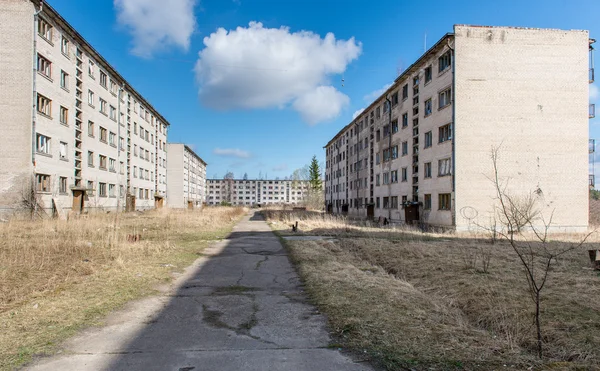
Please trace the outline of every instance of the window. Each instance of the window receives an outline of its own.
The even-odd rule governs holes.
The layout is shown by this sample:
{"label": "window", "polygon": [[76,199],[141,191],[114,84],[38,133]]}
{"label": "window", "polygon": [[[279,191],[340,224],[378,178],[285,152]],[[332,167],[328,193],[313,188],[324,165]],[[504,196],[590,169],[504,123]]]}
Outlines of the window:
{"label": "window", "polygon": [[114,80],[111,79],[110,82],[110,89],[111,93],[116,95],[118,91],[118,89],[117,85]]}
{"label": "window", "polygon": [[109,197],[114,197],[116,196],[115,192],[116,186],[115,188],[115,184],[109,184],[108,187],[108,191]]}
{"label": "window", "polygon": [[107,190],[106,183],[99,183],[99,196],[102,197],[107,197]]}
{"label": "window", "polygon": [[397,183],[398,181],[398,171],[396,170],[392,171],[391,172],[391,183]]}
{"label": "window", "polygon": [[60,106],[60,117],[59,119],[61,124],[66,125],[68,125],[68,109],[62,106]]}
{"label": "window", "polygon": [[441,210],[450,210],[451,208],[451,195],[448,193],[444,194],[439,194],[439,198],[438,209]]}
{"label": "window", "polygon": [[94,92],[90,90],[88,90],[88,104],[92,106],[94,106],[95,103]]}
{"label": "window", "polygon": [[424,148],[428,148],[432,146],[432,131],[429,131],[425,133],[424,138]]}
{"label": "window", "polygon": [[62,35],[61,42],[61,53],[68,57],[69,53],[69,47],[70,47],[68,39],[67,39],[63,36]]}
{"label": "window", "polygon": [[36,152],[43,154],[50,155],[50,144],[51,138],[41,134],[37,134],[36,137]]}
{"label": "window", "polygon": [[107,113],[107,102],[101,98],[99,98],[100,106],[100,112],[106,115]]}
{"label": "window", "polygon": [[100,85],[106,89],[107,87],[107,74],[102,71],[100,71]]}
{"label": "window", "polygon": [[110,118],[115,121],[116,121],[117,116],[116,113],[116,108],[114,106],[110,105]]}
{"label": "window", "polygon": [[424,210],[431,210],[431,194],[426,194],[424,195],[424,199],[423,206]]}
{"label": "window", "polygon": [[398,146],[396,145],[397,146],[391,147],[391,158],[394,159],[398,158]]}
{"label": "window", "polygon": [[133,169],[133,177],[136,178],[137,178],[137,166],[134,166]]}
{"label": "window", "polygon": [[397,209],[398,207],[398,196],[392,196],[391,199],[391,208],[393,209]]}
{"label": "window", "polygon": [[375,115],[378,120],[381,116],[381,110],[379,105],[376,109],[375,113],[376,111],[376,114]]}
{"label": "window", "polygon": [[90,121],[88,121],[88,136],[93,137],[94,137],[95,133],[95,126],[94,122]]}
{"label": "window", "polygon": [[432,99],[430,98],[424,102],[424,115],[425,117],[429,116],[432,112]]}
{"label": "window", "polygon": [[124,174],[124,170],[125,168],[124,163],[122,160],[120,163],[120,166],[119,170],[120,174]]}
{"label": "window", "polygon": [[408,126],[408,113],[404,113],[402,116],[402,127],[404,128]]}
{"label": "window", "polygon": [[432,67],[431,65],[426,68],[425,69],[425,84],[426,84],[432,80]]}
{"label": "window", "polygon": [[66,142],[60,142],[59,153],[60,159],[63,160],[67,160],[68,156],[68,146]]}
{"label": "window", "polygon": [[439,57],[438,61],[439,73],[443,72],[444,71],[450,67],[451,63],[451,53],[452,52],[448,51]]}
{"label": "window", "polygon": [[405,141],[403,142],[402,143],[402,154],[403,156],[408,154],[408,143],[409,142]]}
{"label": "window", "polygon": [[383,208],[385,209],[389,208],[389,197],[383,197]]}
{"label": "window", "polygon": [[105,170],[106,170],[107,166],[107,160],[106,156],[102,155],[99,155],[99,168]]}
{"label": "window", "polygon": [[52,64],[49,60],[42,56],[42,55],[38,54],[37,57],[37,71],[41,73],[43,75],[49,78],[51,78],[51,64]]}
{"label": "window", "polygon": [[380,174],[376,174],[376,186],[379,186],[380,184]]}
{"label": "window", "polygon": [[38,34],[45,39],[50,42],[51,42],[52,36],[52,26],[46,21],[42,18],[38,18]]}
{"label": "window", "polygon": [[59,192],[62,194],[67,194],[67,178],[65,177],[59,177]]}
{"label": "window", "polygon": [[109,144],[112,146],[116,147],[116,134],[114,132],[110,132],[109,135]]}
{"label": "window", "polygon": [[438,97],[439,105],[439,109],[441,109],[451,104],[451,89],[450,87],[440,92]]}
{"label": "window", "polygon": [[392,134],[395,133],[397,133],[399,129],[398,124],[398,120],[394,120],[393,122],[392,120]]}
{"label": "window", "polygon": [[390,134],[390,127],[389,125],[385,125],[383,128],[383,135],[384,139],[386,137]]}
{"label": "window", "polygon": [[407,180],[407,167],[405,167],[401,169],[401,180],[402,182],[406,182]]}
{"label": "window", "polygon": [[441,176],[446,176],[451,174],[451,162],[450,158],[445,158],[447,159],[442,159],[438,161],[438,175]]}
{"label": "window", "polygon": [[431,169],[432,167],[432,163],[430,162],[426,162],[428,163],[424,163],[424,178],[430,178],[432,177],[432,173]]}
{"label": "window", "polygon": [[42,174],[36,174],[36,190],[39,192],[50,192],[50,175]]}
{"label": "window", "polygon": [[389,175],[390,174],[386,172],[384,173],[383,174],[383,184],[389,184],[390,180]]}
{"label": "window", "polygon": [[95,63],[91,60],[89,60],[88,67],[88,73],[90,77],[94,79],[95,77]]}
{"label": "window", "polygon": [[61,70],[61,74],[60,83],[61,88],[68,90],[68,78],[69,76],[65,71]]}
{"label": "window", "polygon": [[110,158],[109,161],[109,170],[113,172],[116,172],[116,160],[112,158]]}
{"label": "window", "polygon": [[402,89],[402,99],[405,100],[408,98],[408,84],[405,84]]}
{"label": "window", "polygon": [[107,140],[107,135],[108,133],[106,128],[100,127],[100,141],[105,142],[106,144]]}
{"label": "window", "polygon": [[94,167],[94,152],[90,151],[88,151],[88,166],[90,167]]}
{"label": "window", "polygon": [[451,139],[452,137],[451,128],[451,124],[447,124],[445,125],[440,127],[439,130],[439,143],[442,143]]}
{"label": "window", "polygon": [[378,153],[376,153],[376,163],[377,165],[380,164],[380,154]]}
{"label": "window", "polygon": [[394,92],[392,95],[392,99],[391,97],[392,102],[392,106],[393,106],[397,105],[399,101],[398,96],[398,92]]}

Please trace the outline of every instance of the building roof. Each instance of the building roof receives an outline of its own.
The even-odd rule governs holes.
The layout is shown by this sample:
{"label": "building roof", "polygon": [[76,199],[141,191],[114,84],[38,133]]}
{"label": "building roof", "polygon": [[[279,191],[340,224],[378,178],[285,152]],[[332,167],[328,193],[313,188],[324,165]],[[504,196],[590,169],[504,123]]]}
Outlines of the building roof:
{"label": "building roof", "polygon": [[363,119],[363,114],[367,114],[379,101],[383,97],[393,90],[395,90],[404,79],[415,72],[423,61],[445,44],[446,41],[454,36],[454,33],[447,33],[440,39],[420,57],[397,77],[389,88],[372,102],[368,107],[364,109],[362,113],[355,118],[335,135],[323,148],[327,147],[340,137],[344,133],[357,121]]}
{"label": "building roof", "polygon": [[119,85],[123,85],[131,94],[135,96],[138,101],[142,102],[144,106],[152,110],[156,117],[163,123],[170,126],[170,123],[138,92],[133,87],[124,77],[120,75],[112,65],[105,60],[99,52],[95,50],[87,40],[58,13],[55,9],[50,6],[46,0],[31,0],[31,1],[37,9],[41,3],[43,6],[42,13],[56,21],[64,29],[69,32],[71,37],[76,40],[85,51],[94,57],[96,63],[100,65],[110,73],[115,78],[121,82]]}

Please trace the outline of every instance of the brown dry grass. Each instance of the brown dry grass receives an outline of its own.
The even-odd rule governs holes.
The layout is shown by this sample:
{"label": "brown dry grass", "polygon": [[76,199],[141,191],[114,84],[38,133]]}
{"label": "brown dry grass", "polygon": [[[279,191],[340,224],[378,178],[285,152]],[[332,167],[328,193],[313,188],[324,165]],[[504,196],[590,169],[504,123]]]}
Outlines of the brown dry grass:
{"label": "brown dry grass", "polygon": [[[0,370],[9,369],[28,361],[33,354],[51,351],[58,342],[73,334],[81,326],[96,324],[104,315],[128,301],[153,292],[154,285],[171,279],[171,272],[189,265],[212,239],[224,238],[233,224],[245,211],[240,208],[207,208],[201,211],[186,211],[162,210],[143,213],[122,214],[115,225],[115,214],[95,214],[86,219],[29,221],[15,220],[0,225],[0,336]],[[141,234],[141,242],[127,242],[127,235]]]}
{"label": "brown dry grass", "polygon": [[[535,329],[533,325],[533,303],[528,293],[523,269],[509,245],[504,243],[492,244],[479,236],[444,234],[424,234],[409,230],[385,230],[348,225],[347,221],[287,213],[267,212],[275,230],[287,233],[291,219],[300,219],[300,229],[306,234],[336,235],[337,239],[332,241],[290,241],[286,242],[314,301],[328,317],[333,332],[338,335],[341,344],[368,356],[388,369],[500,369],[506,366],[518,369],[599,369],[600,359],[600,275],[590,269],[586,248],[566,254],[555,264],[543,295],[542,316],[546,358],[540,363],[535,356]],[[482,273],[482,253],[490,255],[489,273]],[[577,240],[577,235],[567,235],[568,240]],[[598,243],[591,243],[592,248],[598,248]],[[556,244],[563,243],[554,237]]]}

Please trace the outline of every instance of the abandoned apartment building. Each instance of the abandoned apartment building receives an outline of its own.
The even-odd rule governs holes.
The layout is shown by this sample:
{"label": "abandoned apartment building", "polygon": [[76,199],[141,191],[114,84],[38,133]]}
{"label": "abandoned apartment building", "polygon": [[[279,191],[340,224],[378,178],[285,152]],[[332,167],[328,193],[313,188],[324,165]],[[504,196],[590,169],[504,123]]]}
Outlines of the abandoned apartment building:
{"label": "abandoned apartment building", "polygon": [[126,204],[133,209],[147,209],[162,205],[166,193],[167,157],[166,146],[169,123],[64,19],[44,1],[12,0],[3,2],[0,12],[0,87],[0,105],[3,113],[0,118],[0,209],[10,210],[31,195],[27,187],[34,187],[39,206],[48,213],[54,210],[113,210]]}
{"label": "abandoned apartment building", "polygon": [[589,83],[593,82],[593,40],[586,31],[455,25],[453,32],[445,35],[394,80],[392,85],[326,144],[326,208],[328,212],[373,218],[383,218],[400,223],[419,223],[459,230],[489,225],[494,217],[495,188],[493,182],[494,174],[491,148],[498,148],[498,175],[510,194],[534,194],[547,217],[554,211],[551,229],[569,231],[586,230],[588,225],[588,119],[594,116],[594,106],[589,104]]}
{"label": "abandoned apartment building", "polygon": [[167,143],[167,151],[169,158],[167,165],[167,198],[169,207],[174,208],[186,208],[191,209],[201,207],[205,201],[206,181],[206,162],[192,150],[189,146],[179,143]]}
{"label": "abandoned apartment building", "polygon": [[267,180],[227,179],[207,179],[207,190],[206,205],[218,205],[224,203],[233,205],[246,206],[283,205],[293,205],[302,203],[308,194],[309,182],[300,180],[285,180],[273,179]]}

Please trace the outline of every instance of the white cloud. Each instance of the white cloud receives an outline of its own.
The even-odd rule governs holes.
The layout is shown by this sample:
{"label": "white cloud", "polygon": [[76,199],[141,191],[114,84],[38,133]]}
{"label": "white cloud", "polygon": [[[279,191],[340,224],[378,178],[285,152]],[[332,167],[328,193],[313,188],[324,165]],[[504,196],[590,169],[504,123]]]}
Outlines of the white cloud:
{"label": "white cloud", "polygon": [[127,28],[133,37],[133,46],[131,52],[135,55],[147,58],[152,56],[155,52],[163,50],[174,45],[187,51],[190,44],[190,38],[196,27],[196,20],[193,9],[199,0],[113,0],[117,13],[117,20],[119,24]]}
{"label": "white cloud", "polygon": [[251,156],[250,152],[235,148],[228,148],[224,149],[220,148],[216,148],[213,150],[213,154],[226,157],[248,158],[251,157]]}
{"label": "white cloud", "polygon": [[390,83],[386,84],[381,88],[370,93],[364,96],[364,98],[363,98],[366,102],[371,103],[376,99],[378,98],[389,89],[392,85],[393,84]]}
{"label": "white cloud", "polygon": [[600,94],[600,89],[595,84],[591,84],[589,87],[589,98],[591,102],[595,101],[599,98]]}
{"label": "white cloud", "polygon": [[320,122],[329,121],[334,119],[338,116],[342,109],[348,105],[350,100],[348,96],[340,92],[331,86],[320,86],[315,89],[297,98],[292,105],[294,109],[300,113],[304,121],[311,125],[314,125]]}
{"label": "white cloud", "polygon": [[[330,76],[343,73],[349,63],[360,55],[363,46],[352,38],[348,40],[336,40],[334,35],[329,33],[323,38],[309,31],[290,32],[289,28],[264,28],[262,23],[250,22],[248,27],[240,27],[230,31],[220,28],[209,36],[204,38],[205,48],[199,52],[199,57],[195,69],[200,88],[199,95],[202,102],[209,107],[223,110],[241,108],[245,109],[278,107],[282,108],[291,104],[311,124],[335,118],[349,99],[329,84]],[[323,102],[315,101],[316,96],[334,100],[324,114],[316,114],[316,109],[323,109]]]}
{"label": "white cloud", "polygon": [[284,163],[276,165],[272,169],[272,171],[278,172],[279,171],[284,171],[288,170],[288,165]]}
{"label": "white cloud", "polygon": [[354,119],[360,115],[365,109],[366,108],[362,108],[358,110],[353,113],[352,118],[353,119]]}

